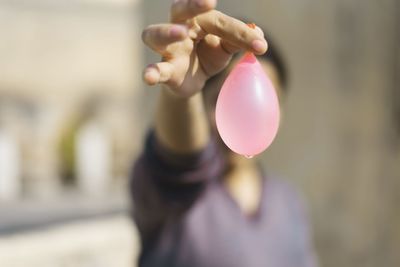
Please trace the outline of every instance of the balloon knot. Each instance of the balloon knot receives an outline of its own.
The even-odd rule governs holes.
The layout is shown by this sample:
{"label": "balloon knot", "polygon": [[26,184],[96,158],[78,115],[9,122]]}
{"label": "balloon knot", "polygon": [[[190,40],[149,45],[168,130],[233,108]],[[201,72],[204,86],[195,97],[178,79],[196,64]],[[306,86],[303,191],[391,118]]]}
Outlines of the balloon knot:
{"label": "balloon knot", "polygon": [[247,23],[247,27],[248,26],[253,29],[257,28],[256,27],[256,24],[254,23]]}

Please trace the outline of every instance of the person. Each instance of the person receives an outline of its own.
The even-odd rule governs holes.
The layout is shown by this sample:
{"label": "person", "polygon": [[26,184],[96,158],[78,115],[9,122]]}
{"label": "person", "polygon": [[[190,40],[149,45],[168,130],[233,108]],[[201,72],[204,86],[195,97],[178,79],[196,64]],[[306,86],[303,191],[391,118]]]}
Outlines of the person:
{"label": "person", "polygon": [[312,243],[303,206],[296,192],[291,187],[262,169],[255,159],[249,159],[231,152],[223,143],[216,132],[214,116],[216,98],[223,81],[238,58],[232,55],[240,51],[250,51],[258,55],[263,67],[273,82],[280,98],[284,98],[285,76],[284,66],[277,53],[272,51],[261,57],[267,50],[267,43],[260,28],[252,29],[243,22],[215,10],[216,0],[176,0],[171,7],[171,22],[149,26],[143,31],[142,38],[146,45],[162,56],[162,61],[145,67],[143,80],[150,85],[160,85],[161,89],[158,100],[154,124],[147,137],[144,150],[136,162],[131,177],[132,215],[140,232],[141,248],[139,267],[163,266],[186,267],[291,267],[316,266]]}

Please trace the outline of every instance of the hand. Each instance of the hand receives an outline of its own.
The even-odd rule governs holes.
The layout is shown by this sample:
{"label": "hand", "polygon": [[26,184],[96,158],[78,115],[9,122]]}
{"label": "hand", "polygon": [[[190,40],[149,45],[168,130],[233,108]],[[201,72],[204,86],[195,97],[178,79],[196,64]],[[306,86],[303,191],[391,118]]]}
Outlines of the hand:
{"label": "hand", "polygon": [[233,54],[243,49],[259,54],[265,53],[267,49],[267,43],[260,28],[252,29],[244,23],[215,10],[216,0],[175,0],[171,7],[170,15],[171,19],[170,23],[150,25],[142,32],[143,43],[162,56],[162,61],[146,67],[143,74],[144,81],[149,85],[162,84],[173,91],[178,97],[190,97],[202,89],[207,79],[221,71],[227,66]]}

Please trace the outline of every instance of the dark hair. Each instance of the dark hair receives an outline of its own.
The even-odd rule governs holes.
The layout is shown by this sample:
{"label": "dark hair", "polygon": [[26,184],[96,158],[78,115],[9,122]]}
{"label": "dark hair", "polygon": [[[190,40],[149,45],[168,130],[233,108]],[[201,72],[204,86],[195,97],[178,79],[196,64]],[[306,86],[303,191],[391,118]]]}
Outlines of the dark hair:
{"label": "dark hair", "polygon": [[287,66],[284,59],[281,54],[279,49],[278,49],[270,36],[271,35],[266,35],[267,40],[268,44],[268,49],[266,53],[260,56],[259,57],[269,61],[273,63],[277,70],[280,81],[282,86],[282,90],[287,93],[288,87],[288,73]]}

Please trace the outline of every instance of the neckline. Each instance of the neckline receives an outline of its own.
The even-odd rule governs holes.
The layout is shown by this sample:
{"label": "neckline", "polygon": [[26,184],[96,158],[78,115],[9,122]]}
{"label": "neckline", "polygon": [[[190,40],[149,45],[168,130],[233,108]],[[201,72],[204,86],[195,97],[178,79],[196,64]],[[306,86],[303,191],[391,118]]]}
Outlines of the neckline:
{"label": "neckline", "polygon": [[263,208],[264,210],[264,205],[266,194],[266,188],[267,178],[262,168],[259,168],[259,173],[261,180],[261,194],[258,205],[254,212],[247,214],[240,206],[238,202],[230,192],[224,183],[223,179],[219,179],[218,183],[220,188],[221,186],[221,190],[225,196],[232,205],[235,210],[239,213],[241,218],[243,218],[246,222],[253,223],[257,223],[261,221],[263,217],[264,213]]}

